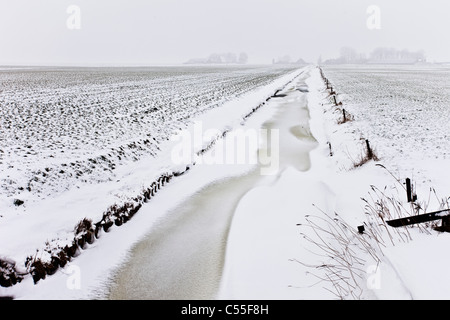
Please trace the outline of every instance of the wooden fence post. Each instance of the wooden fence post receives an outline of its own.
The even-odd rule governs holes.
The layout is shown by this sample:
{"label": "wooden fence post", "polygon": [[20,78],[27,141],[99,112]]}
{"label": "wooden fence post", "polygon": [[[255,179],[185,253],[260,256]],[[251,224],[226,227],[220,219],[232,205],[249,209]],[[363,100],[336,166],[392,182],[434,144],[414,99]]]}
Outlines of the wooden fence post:
{"label": "wooden fence post", "polygon": [[373,159],[373,153],[369,143],[369,140],[367,139],[364,141],[366,142],[367,152],[367,156],[369,159]]}
{"label": "wooden fence post", "polygon": [[412,202],[412,195],[411,180],[408,178],[406,178],[406,184],[407,200],[408,202]]}

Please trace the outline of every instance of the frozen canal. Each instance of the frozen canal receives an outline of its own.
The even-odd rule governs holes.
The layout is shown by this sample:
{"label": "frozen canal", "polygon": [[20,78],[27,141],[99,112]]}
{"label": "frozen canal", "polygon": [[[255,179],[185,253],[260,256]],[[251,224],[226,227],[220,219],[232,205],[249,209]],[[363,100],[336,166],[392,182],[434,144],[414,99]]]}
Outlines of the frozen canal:
{"label": "frozen canal", "polygon": [[309,152],[317,145],[308,127],[309,115],[307,105],[306,86],[304,82],[309,74],[304,74],[287,87],[279,96],[272,99],[263,108],[274,108],[271,118],[266,120],[262,127],[270,132],[275,129],[279,134],[279,169],[272,175],[261,175],[259,163],[252,171],[244,175],[231,177],[211,183],[169,213],[154,226],[142,241],[138,242],[132,249],[127,260],[115,273],[107,298],[112,299],[214,299],[217,295],[221,282],[229,232],[235,210],[241,199],[250,190],[259,185],[273,184],[287,167],[292,167],[299,171],[307,171],[310,167]]}

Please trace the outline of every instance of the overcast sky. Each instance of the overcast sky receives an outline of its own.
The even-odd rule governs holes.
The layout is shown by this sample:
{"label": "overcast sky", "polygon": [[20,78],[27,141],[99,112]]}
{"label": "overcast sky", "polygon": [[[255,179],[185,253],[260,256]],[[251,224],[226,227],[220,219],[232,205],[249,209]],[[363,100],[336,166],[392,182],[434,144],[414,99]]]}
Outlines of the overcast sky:
{"label": "overcast sky", "polygon": [[[320,54],[324,59],[338,56],[341,47],[350,46],[361,52],[367,53],[379,46],[413,50],[424,50],[429,61],[450,61],[450,0],[411,1],[401,0],[390,1],[380,0],[212,0],[6,0],[0,0],[0,65],[11,64],[27,65],[38,64],[102,65],[109,64],[163,64],[182,63],[191,58],[205,57],[214,52],[247,52],[250,63],[270,63],[272,59],[288,54],[294,59],[302,58],[315,63]],[[366,12],[370,4],[380,7],[380,29],[370,30],[366,25],[371,15]],[[79,20],[74,20],[73,14],[66,11],[70,5],[76,5],[80,10]],[[67,25],[69,18],[72,28],[79,21],[79,29],[70,29]]]}

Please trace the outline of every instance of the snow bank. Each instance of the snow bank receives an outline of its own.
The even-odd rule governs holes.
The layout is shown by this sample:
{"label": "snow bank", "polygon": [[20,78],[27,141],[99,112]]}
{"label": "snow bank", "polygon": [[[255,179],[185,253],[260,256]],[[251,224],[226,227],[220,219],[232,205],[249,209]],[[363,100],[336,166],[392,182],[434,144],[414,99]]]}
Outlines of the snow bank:
{"label": "snow bank", "polygon": [[[316,206],[330,211],[334,206],[334,193],[323,178],[327,174],[322,162],[323,157],[316,158],[316,154],[323,151],[310,133],[308,111],[305,98],[306,94],[301,92],[299,88],[305,89],[305,80],[309,78],[309,72],[295,81],[280,94],[284,95],[275,106],[277,113],[263,125],[280,130],[280,151],[281,165],[276,175],[261,182],[262,186],[256,187],[243,196],[235,211],[228,239],[225,266],[218,299],[318,299],[331,297],[322,288],[312,286],[318,280],[308,274],[309,268],[298,262],[307,257],[312,257],[310,248],[300,236],[298,224],[304,223],[304,216],[316,213]],[[292,128],[301,128],[302,134]]]}
{"label": "snow bank", "polygon": [[310,269],[297,262],[311,256],[300,237],[298,223],[302,222],[305,214],[309,214],[315,211],[314,204],[326,210],[333,193],[327,186],[315,177],[314,173],[303,173],[291,168],[286,168],[274,184],[253,189],[240,201],[235,213],[228,240],[225,270],[222,282],[222,288],[218,295],[219,299],[267,300],[310,299],[322,299],[331,297],[320,287],[312,287],[316,280],[307,274]]}

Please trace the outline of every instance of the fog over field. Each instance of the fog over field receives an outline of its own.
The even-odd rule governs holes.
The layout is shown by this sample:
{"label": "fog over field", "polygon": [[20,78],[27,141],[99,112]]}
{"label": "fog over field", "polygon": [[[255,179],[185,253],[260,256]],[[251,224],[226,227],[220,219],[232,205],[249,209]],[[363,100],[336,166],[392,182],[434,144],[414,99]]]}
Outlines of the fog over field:
{"label": "fog over field", "polygon": [[450,48],[441,44],[448,38],[450,3],[444,0],[419,1],[355,0],[338,1],[326,0],[313,1],[283,0],[230,0],[226,1],[212,0],[151,0],[115,1],[63,0],[20,0],[16,1],[0,0],[0,64],[26,65],[31,64],[56,65],[110,65],[173,64],[182,63],[192,58],[203,57],[213,53],[236,52],[247,52],[250,63],[271,63],[273,59],[288,55],[294,60],[301,59],[315,63],[320,55],[324,59],[336,57],[341,47],[349,46],[367,54],[377,47],[394,47],[398,49],[425,50],[428,61],[450,61]]}

